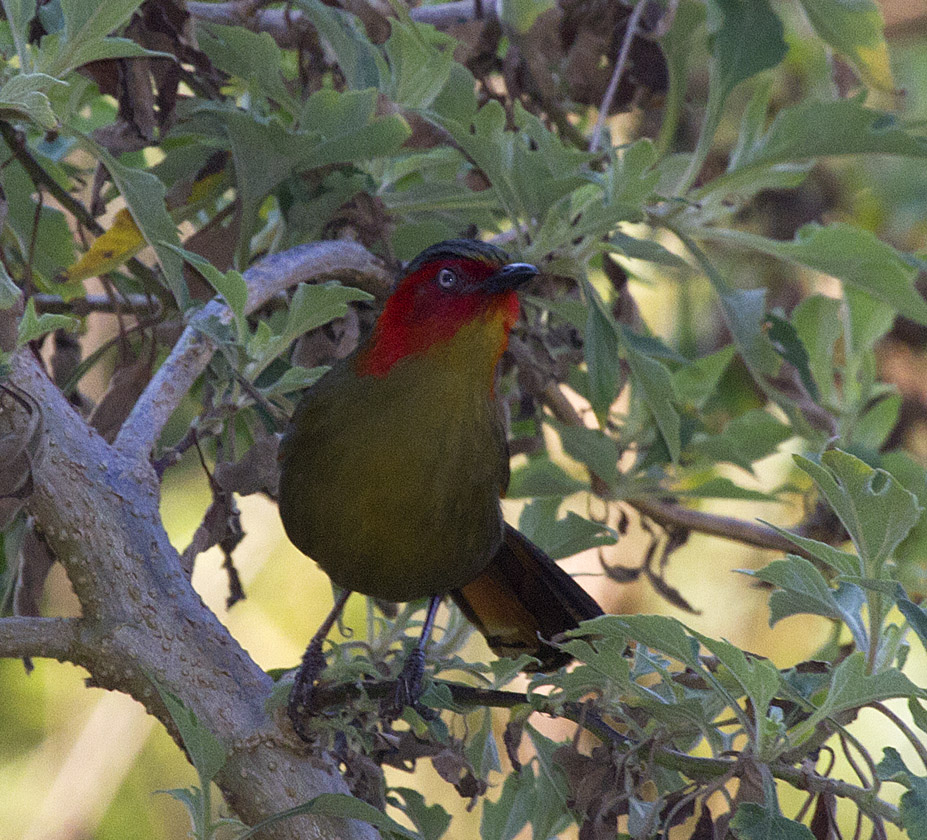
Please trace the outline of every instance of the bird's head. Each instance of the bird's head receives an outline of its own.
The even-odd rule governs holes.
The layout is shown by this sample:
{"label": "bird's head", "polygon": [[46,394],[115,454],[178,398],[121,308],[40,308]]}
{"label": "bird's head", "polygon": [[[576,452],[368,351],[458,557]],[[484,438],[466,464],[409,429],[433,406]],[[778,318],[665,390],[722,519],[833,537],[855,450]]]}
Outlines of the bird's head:
{"label": "bird's head", "polygon": [[367,374],[385,375],[396,362],[410,355],[424,352],[441,343],[451,340],[461,328],[478,320],[498,329],[500,338],[499,355],[504,350],[509,330],[517,318],[519,306],[515,289],[538,274],[538,268],[525,263],[513,263],[503,250],[491,244],[467,239],[455,239],[441,242],[429,247],[410,262],[403,277],[388,300],[365,350],[359,359],[360,371]]}

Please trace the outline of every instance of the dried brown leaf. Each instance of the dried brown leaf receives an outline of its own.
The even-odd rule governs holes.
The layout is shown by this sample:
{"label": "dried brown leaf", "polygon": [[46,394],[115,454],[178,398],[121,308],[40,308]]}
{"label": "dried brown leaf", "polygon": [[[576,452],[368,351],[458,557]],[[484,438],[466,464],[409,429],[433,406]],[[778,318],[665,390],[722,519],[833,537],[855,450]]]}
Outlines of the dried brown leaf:
{"label": "dried brown leaf", "polygon": [[90,415],[89,422],[108,442],[112,442],[151,378],[154,359],[154,353],[150,352],[137,359],[124,358],[111,376],[107,390],[103,397]]}
{"label": "dried brown leaf", "polygon": [[814,812],[809,827],[816,840],[843,840],[836,818],[836,796],[832,793],[823,792],[818,795]]}
{"label": "dried brown leaf", "polygon": [[716,840],[714,821],[710,810],[707,806],[703,804],[699,818],[697,821],[689,840]]}
{"label": "dried brown leaf", "polygon": [[275,498],[279,479],[279,468],[277,458],[279,439],[274,435],[266,435],[258,438],[238,462],[221,462],[216,465],[213,475],[214,482],[227,494],[235,493],[242,496],[260,492],[265,492]]}
{"label": "dried brown leaf", "polygon": [[31,527],[24,536],[14,593],[13,610],[15,615],[36,617],[40,615],[40,604],[44,589],[44,585],[55,559],[45,541],[38,536]]}

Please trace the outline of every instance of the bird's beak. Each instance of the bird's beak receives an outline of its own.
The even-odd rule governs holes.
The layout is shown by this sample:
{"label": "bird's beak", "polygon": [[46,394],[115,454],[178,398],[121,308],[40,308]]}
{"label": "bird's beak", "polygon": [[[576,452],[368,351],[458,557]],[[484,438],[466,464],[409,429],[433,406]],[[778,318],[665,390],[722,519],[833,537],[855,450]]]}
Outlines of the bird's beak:
{"label": "bird's beak", "polygon": [[483,290],[492,293],[496,293],[516,289],[540,273],[538,268],[533,265],[525,263],[511,263],[504,266],[497,272],[485,281],[483,285]]}

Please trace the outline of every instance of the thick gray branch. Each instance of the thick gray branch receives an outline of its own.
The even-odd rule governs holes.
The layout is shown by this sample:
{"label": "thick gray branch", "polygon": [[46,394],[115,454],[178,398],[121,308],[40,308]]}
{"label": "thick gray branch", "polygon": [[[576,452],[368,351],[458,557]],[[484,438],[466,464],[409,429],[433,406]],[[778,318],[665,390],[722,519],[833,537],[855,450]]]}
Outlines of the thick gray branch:
{"label": "thick gray branch", "polygon": [[[214,318],[225,324],[231,323],[232,312],[220,299],[214,299],[192,317],[186,329],[137,402],[120,430],[114,445],[122,454],[133,459],[147,459],[165,425],[197,378],[206,368],[216,348],[215,342],[198,328]],[[243,274],[249,290],[246,311],[250,313],[282,291],[299,283],[324,279],[337,279],[383,297],[390,286],[390,279],[380,262],[359,244],[349,241],[326,241],[297,247],[264,259]]]}
{"label": "thick gray branch", "polygon": [[[281,8],[256,8],[253,0],[234,0],[216,3],[194,1],[186,4],[187,11],[196,19],[209,23],[244,26],[252,30],[269,33],[280,46],[286,49],[292,49],[299,46],[300,33],[312,27],[304,13],[294,9],[288,10]],[[409,10],[413,20],[431,24],[441,30],[477,19],[477,4],[472,0],[457,1],[429,6],[422,6]],[[495,2],[484,0],[484,16],[490,18],[496,15]]]}
{"label": "thick gray branch", "polygon": [[[205,605],[186,579],[160,519],[157,476],[145,459],[123,455],[88,427],[47,375],[28,347],[14,355],[10,381],[41,406],[46,455],[33,463],[33,492],[26,505],[51,550],[64,566],[83,608],[77,635],[72,624],[14,619],[0,631],[10,653],[61,656],[88,669],[93,684],[130,694],[174,730],[151,679],[175,695],[228,747],[228,759],[217,780],[230,806],[251,824],[324,792],[349,792],[333,761],[323,753],[312,753],[294,736],[284,716],[272,716],[266,708],[273,684]],[[342,838],[353,840],[377,836],[367,824],[301,816],[274,826],[261,838]],[[0,408],[0,436],[23,426],[22,408],[5,402]],[[27,630],[37,633],[34,642],[25,641]]]}

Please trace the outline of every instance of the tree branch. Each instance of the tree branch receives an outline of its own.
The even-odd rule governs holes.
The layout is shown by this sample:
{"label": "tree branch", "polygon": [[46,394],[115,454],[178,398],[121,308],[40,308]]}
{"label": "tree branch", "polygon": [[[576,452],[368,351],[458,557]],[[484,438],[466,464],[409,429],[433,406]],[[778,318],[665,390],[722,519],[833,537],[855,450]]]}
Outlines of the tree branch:
{"label": "tree branch", "polygon": [[[851,800],[865,813],[901,826],[900,813],[896,807],[880,799],[870,790],[777,761],[768,765],[773,776],[789,783],[798,789],[814,793],[827,793]],[[651,754],[656,764],[679,772],[695,780],[713,779],[729,774],[736,777],[748,772],[748,764],[729,758],[694,756],[666,746],[657,746]],[[575,723],[603,741],[621,746],[634,746],[634,742],[608,724],[589,705],[575,702],[553,703],[549,707],[539,695],[533,695],[537,712],[567,719]],[[374,699],[387,699],[395,696],[396,681],[385,680],[361,684],[352,683],[318,687],[313,695],[316,708],[341,708],[347,703],[365,696]],[[530,701],[519,692],[480,688],[442,680],[434,681],[449,692],[455,704],[463,708],[512,708]]]}
{"label": "tree branch", "polygon": [[[227,2],[212,3],[193,0],[185,5],[190,15],[200,21],[225,25],[239,25],[255,31],[266,32],[284,49],[298,48],[301,33],[312,28],[308,18],[300,11],[283,8],[257,8],[254,0],[231,0]],[[439,29],[444,29],[478,19],[478,4],[473,0],[458,0],[458,1],[409,9],[412,20],[433,25]],[[483,14],[487,19],[496,17],[495,3],[486,3]]]}
{"label": "tree branch", "polygon": [[0,657],[8,658],[37,657],[52,658],[61,661],[74,661],[75,649],[80,637],[82,619],[65,618],[8,617],[0,619]]}
{"label": "tree branch", "polygon": [[812,556],[773,529],[761,524],[724,516],[706,513],[681,506],[677,504],[662,502],[652,498],[632,498],[623,500],[639,512],[661,525],[676,525],[694,531],[724,538],[760,548],[791,553],[813,560]]}
{"label": "tree branch", "polygon": [[[0,120],[0,136],[11,150],[16,160],[25,170],[34,184],[46,188],[59,204],[73,216],[79,223],[97,237],[106,231],[84,204],[72,195],[51,176],[31,153],[26,143],[25,137],[8,122]],[[134,274],[154,287],[163,288],[154,271],[134,256],[125,263]]]}
{"label": "tree branch", "polygon": [[[27,347],[13,355],[9,380],[41,406],[46,455],[32,463],[33,492],[26,503],[52,552],[65,568],[84,612],[77,641],[68,638],[69,625],[17,620],[4,625],[10,651],[64,656],[89,670],[94,685],[127,693],[145,705],[178,738],[178,733],[152,681],[177,697],[226,746],[229,757],[216,779],[228,803],[250,825],[324,792],[349,792],[335,762],[322,752],[309,753],[284,720],[272,717],[265,707],[273,689],[272,681],[245,652],[186,580],[160,517],[157,475],[144,458],[126,456],[105,442],[70,405]],[[377,834],[370,826],[354,821],[305,815],[269,828],[264,838],[276,840],[339,836],[349,840],[371,840]],[[0,404],[0,437],[22,425],[21,409]],[[27,629],[39,633],[36,642],[25,642]]]}
{"label": "tree branch", "polygon": [[[216,348],[215,342],[198,328],[214,318],[224,324],[231,323],[232,313],[228,306],[217,297],[193,316],[181,336],[136,403],[117,436],[114,447],[127,457],[147,460],[163,428],[190,388],[208,364]],[[319,242],[300,246],[264,259],[243,274],[249,290],[246,312],[253,312],[279,292],[302,282],[324,279],[340,279],[383,298],[391,285],[391,279],[380,262],[359,244],[347,240]]]}
{"label": "tree branch", "polygon": [[598,151],[604,127],[626,65],[631,45],[637,32],[639,22],[643,12],[647,6],[646,0],[639,0],[628,18],[624,35],[611,77],[602,101],[589,146],[589,151],[594,152]]}

